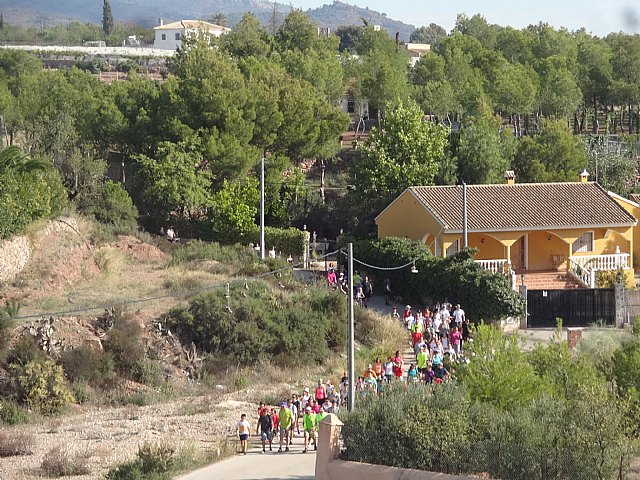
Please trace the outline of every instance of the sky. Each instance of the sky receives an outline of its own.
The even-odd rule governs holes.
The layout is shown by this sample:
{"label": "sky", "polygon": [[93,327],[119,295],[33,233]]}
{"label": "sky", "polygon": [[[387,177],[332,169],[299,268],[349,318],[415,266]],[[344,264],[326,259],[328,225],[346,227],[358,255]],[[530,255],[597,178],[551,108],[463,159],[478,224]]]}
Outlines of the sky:
{"label": "sky", "polygon": [[[342,0],[347,3],[361,7],[366,7],[387,14],[391,18],[418,26],[427,25],[433,22],[442,26],[449,32],[454,26],[457,13],[466,13],[469,17],[479,12],[490,23],[519,28],[542,21],[558,28],[563,26],[573,31],[583,27],[595,35],[604,36],[611,32],[623,31],[629,33],[640,33],[640,0],[535,0],[531,1],[511,0],[468,0],[446,1],[420,0]],[[314,8],[332,2],[332,0],[291,0],[292,5],[305,9]]]}

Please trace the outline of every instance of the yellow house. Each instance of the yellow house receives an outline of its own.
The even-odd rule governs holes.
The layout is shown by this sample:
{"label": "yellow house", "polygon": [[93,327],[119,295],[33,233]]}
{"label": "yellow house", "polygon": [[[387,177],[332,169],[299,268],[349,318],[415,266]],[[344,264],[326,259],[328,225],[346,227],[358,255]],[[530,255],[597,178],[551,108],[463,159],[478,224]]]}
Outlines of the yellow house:
{"label": "yellow house", "polygon": [[[513,172],[505,172],[505,184],[467,186],[467,222],[468,246],[477,249],[476,260],[489,270],[513,275],[515,284],[515,275],[539,272],[560,272],[568,274],[581,287],[594,287],[596,270],[629,270],[628,281],[633,282],[634,233],[637,227],[636,215],[640,215],[640,205],[608,192],[595,182],[588,182],[588,173],[582,172],[579,182],[515,184]],[[393,236],[410,238],[425,243],[436,256],[451,256],[463,247],[463,186],[453,186],[420,186],[408,188],[376,217],[379,238]]]}

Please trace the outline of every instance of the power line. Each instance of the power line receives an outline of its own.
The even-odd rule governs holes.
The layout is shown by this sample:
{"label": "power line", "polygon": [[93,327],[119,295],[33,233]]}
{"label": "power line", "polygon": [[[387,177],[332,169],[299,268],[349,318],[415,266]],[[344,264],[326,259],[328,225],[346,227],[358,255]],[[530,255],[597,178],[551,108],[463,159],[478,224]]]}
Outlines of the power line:
{"label": "power line", "polygon": [[[355,262],[366,267],[378,270],[385,271],[391,271],[403,269],[412,265],[414,265],[415,261],[419,259],[419,256],[414,259],[403,265],[392,267],[384,267],[372,265],[358,259],[354,257],[353,260]],[[341,250],[341,253],[348,255],[344,250]]]}
{"label": "power line", "polygon": [[[12,320],[22,320],[35,319],[43,317],[59,317],[106,310],[112,307],[116,304],[124,307],[144,303],[189,295],[191,296],[220,288],[229,285],[243,282],[256,280],[288,270],[291,270],[304,264],[304,262],[299,262],[279,269],[263,273],[249,277],[236,278],[235,280],[221,282],[194,290],[185,290],[168,294],[147,297],[119,302],[113,302],[99,306],[89,307],[52,312],[45,312],[36,314],[12,317]],[[319,258],[326,258],[339,252],[341,250],[337,250],[324,255]]]}

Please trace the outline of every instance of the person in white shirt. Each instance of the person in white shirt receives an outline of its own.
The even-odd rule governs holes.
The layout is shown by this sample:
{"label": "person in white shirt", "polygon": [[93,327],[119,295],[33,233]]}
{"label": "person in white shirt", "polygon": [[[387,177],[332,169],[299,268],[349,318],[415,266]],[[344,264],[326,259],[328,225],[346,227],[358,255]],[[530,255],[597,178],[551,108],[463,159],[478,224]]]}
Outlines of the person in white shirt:
{"label": "person in white shirt", "polygon": [[393,361],[391,357],[388,357],[388,361],[386,362],[384,367],[385,369],[385,379],[387,383],[390,383],[393,377]]}
{"label": "person in white shirt", "polygon": [[242,414],[240,419],[237,423],[237,433],[239,436],[243,454],[246,455],[247,445],[247,440],[249,436],[250,432],[250,425],[246,417],[246,414]]}
{"label": "person in white shirt", "polygon": [[454,311],[454,317],[455,321],[459,328],[460,327],[461,327],[465,319],[465,313],[463,309],[461,308],[459,304],[458,305],[457,303],[456,308]]}

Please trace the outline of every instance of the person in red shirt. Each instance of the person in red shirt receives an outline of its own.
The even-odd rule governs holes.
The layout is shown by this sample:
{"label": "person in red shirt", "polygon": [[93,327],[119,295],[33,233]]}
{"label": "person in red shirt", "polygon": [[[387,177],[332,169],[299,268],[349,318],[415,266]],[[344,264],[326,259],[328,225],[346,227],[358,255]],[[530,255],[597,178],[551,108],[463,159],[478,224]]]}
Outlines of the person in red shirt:
{"label": "person in red shirt", "polygon": [[412,347],[415,351],[415,346],[422,341],[423,337],[423,336],[422,332],[418,329],[411,333],[412,341]]}
{"label": "person in red shirt", "polygon": [[265,406],[265,402],[260,402],[260,404],[258,410],[258,418],[264,414],[262,413],[266,410],[268,410],[268,407]]}
{"label": "person in red shirt", "polygon": [[275,407],[271,409],[272,414],[273,430],[274,432],[278,432],[279,424],[279,420],[278,411]]}
{"label": "person in red shirt", "polygon": [[393,372],[397,380],[399,380],[402,378],[403,372],[402,368],[403,364],[403,360],[400,351],[396,351],[393,361]]}

